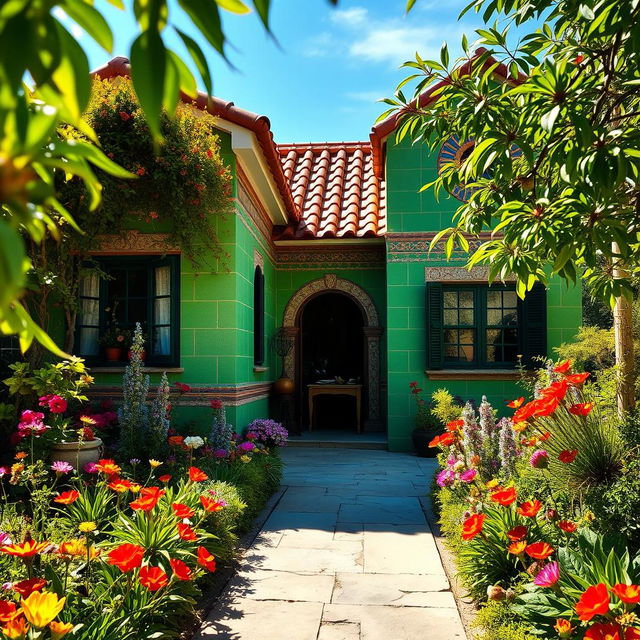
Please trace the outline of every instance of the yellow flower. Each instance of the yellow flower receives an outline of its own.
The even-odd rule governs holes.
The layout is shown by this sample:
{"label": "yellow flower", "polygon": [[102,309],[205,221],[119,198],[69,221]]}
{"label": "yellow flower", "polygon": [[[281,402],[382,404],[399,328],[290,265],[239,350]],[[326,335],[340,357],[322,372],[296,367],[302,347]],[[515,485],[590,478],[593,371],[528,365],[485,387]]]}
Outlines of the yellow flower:
{"label": "yellow flower", "polygon": [[499,484],[498,480],[497,479],[493,479],[489,481],[485,485],[487,489],[491,489],[496,488]]}
{"label": "yellow flower", "polygon": [[130,491],[133,493],[139,493],[141,489],[141,485],[140,485],[136,483],[132,483],[129,487],[129,491]]}
{"label": "yellow flower", "polygon": [[66,598],[58,599],[57,595],[53,593],[43,591],[41,592],[34,592],[26,599],[21,599],[21,605],[26,619],[37,628],[42,628],[48,625],[60,612],[64,606]]}
{"label": "yellow flower", "polygon": [[246,455],[244,455],[240,458],[242,462],[247,463],[251,461],[251,460],[250,456]]}
{"label": "yellow flower", "polygon": [[[87,549],[86,545],[82,539],[74,539],[74,540],[62,542],[57,550],[60,555],[87,558]],[[89,556],[92,561],[94,559],[99,555],[99,551],[92,545],[89,551]]]}
{"label": "yellow flower", "polygon": [[11,466],[11,472],[13,475],[17,475],[23,471],[25,467],[24,464],[18,463],[16,463]]}
{"label": "yellow flower", "polygon": [[8,638],[12,639],[21,640],[25,637],[29,629],[29,627],[24,617],[19,615],[8,622],[1,628],[1,632]]}
{"label": "yellow flower", "polygon": [[152,468],[156,468],[162,465],[162,462],[159,461],[154,459],[150,459],[149,462],[149,463]]}
{"label": "yellow flower", "polygon": [[58,640],[72,630],[74,626],[72,623],[65,623],[57,621],[52,621],[49,626],[51,633],[51,640]]}
{"label": "yellow flower", "polygon": [[95,530],[96,530],[97,526],[95,522],[91,521],[84,521],[86,522],[81,522],[78,527],[81,532],[85,533],[89,533]]}
{"label": "yellow flower", "polygon": [[92,384],[94,381],[94,377],[87,374],[83,374],[81,377],[81,381],[86,384]]}
{"label": "yellow flower", "polygon": [[528,426],[528,422],[518,422],[513,425],[513,429],[516,433],[520,433],[524,431]]}

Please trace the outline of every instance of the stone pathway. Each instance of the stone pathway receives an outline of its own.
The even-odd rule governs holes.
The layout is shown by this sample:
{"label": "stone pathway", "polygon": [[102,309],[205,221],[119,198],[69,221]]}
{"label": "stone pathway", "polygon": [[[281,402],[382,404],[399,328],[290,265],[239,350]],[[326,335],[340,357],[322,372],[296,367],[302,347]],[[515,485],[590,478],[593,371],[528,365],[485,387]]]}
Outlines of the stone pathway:
{"label": "stone pathway", "polygon": [[198,640],[213,637],[226,640],[448,640],[466,638],[432,534],[423,513],[420,499],[427,491],[436,461],[383,451],[340,449],[300,449],[284,450],[286,468],[283,483],[288,488],[245,557],[239,571],[202,628]]}

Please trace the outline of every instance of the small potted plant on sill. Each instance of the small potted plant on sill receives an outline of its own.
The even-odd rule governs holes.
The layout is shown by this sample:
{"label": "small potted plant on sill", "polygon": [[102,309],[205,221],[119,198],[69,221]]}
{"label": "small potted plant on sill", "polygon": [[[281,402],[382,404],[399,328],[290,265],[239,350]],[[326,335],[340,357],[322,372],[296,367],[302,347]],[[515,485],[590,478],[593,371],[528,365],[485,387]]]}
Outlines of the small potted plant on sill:
{"label": "small potted plant on sill", "polygon": [[422,391],[417,382],[411,382],[409,385],[411,393],[415,399],[417,410],[415,418],[415,427],[412,433],[412,441],[417,454],[421,457],[435,457],[437,450],[429,447],[429,443],[433,438],[441,429],[439,420],[432,412],[430,407],[421,396]]}
{"label": "small potted plant on sill", "polygon": [[130,332],[119,328],[117,322],[113,321],[109,323],[106,331],[99,339],[99,343],[104,349],[106,360],[110,362],[118,362],[123,360],[123,355],[128,346],[130,339]]}

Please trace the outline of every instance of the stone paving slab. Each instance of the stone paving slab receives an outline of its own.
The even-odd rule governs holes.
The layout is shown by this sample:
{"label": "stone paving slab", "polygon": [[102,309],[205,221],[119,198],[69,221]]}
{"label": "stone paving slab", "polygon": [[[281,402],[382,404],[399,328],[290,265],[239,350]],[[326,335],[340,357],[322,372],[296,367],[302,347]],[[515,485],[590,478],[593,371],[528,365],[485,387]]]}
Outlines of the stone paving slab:
{"label": "stone paving slab", "polygon": [[276,600],[310,602],[328,602],[331,598],[335,581],[332,574],[324,575],[313,573],[270,571],[265,570],[240,570],[229,583],[229,593],[242,597],[257,600]]}

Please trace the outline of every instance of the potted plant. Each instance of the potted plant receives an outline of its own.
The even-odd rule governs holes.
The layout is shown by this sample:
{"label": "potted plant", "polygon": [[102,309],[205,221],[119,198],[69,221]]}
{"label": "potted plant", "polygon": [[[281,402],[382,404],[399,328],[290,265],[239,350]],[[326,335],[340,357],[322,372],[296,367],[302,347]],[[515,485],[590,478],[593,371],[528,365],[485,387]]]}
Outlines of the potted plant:
{"label": "potted plant", "polygon": [[421,457],[436,457],[437,449],[428,447],[429,443],[433,438],[441,429],[439,420],[432,412],[430,407],[421,396],[422,391],[417,382],[411,382],[409,386],[416,403],[417,410],[415,420],[415,427],[412,433],[412,441],[417,454]]}
{"label": "potted plant", "polygon": [[104,349],[107,361],[112,362],[123,361],[123,353],[129,342],[129,332],[119,328],[117,322],[113,321],[109,323],[106,331],[99,339],[99,343]]}

